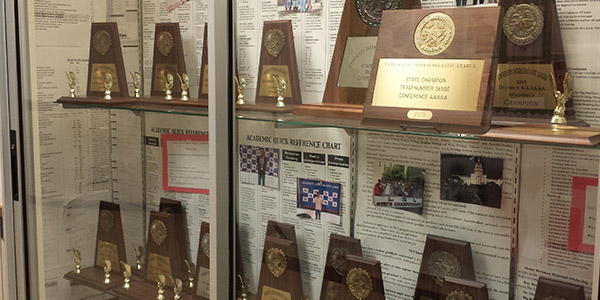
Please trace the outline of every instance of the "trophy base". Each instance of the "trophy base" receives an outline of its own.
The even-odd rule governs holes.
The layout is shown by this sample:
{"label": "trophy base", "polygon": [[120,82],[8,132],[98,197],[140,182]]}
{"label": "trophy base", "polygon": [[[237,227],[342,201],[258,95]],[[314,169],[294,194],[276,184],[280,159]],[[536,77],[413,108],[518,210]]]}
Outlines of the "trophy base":
{"label": "trophy base", "polygon": [[600,130],[592,127],[581,127],[565,125],[543,124],[529,124],[506,127],[501,127],[493,128],[481,137],[489,139],[508,140],[515,140],[524,142],[562,144],[568,145],[585,146],[589,147],[598,145],[600,142]]}
{"label": "trophy base", "polygon": [[147,97],[143,97],[138,100],[143,103],[163,105],[183,107],[191,107],[208,108],[208,100],[202,99],[194,99],[182,100],[184,99],[178,100],[167,100],[163,97],[157,96],[151,96]]}
{"label": "trophy base", "polygon": [[329,118],[340,118],[345,119],[358,120],[362,119],[363,109],[363,105],[355,104],[327,103],[317,103],[313,104],[304,104],[295,106],[293,112],[294,115],[310,116],[314,117]]}
{"label": "trophy base", "polygon": [[62,104],[78,104],[99,105],[103,105],[114,106],[118,105],[131,104],[135,103],[138,100],[134,98],[128,98],[114,97],[110,100],[104,100],[103,97],[88,97],[84,96],[82,97],[74,97],[76,98],[68,97],[63,97],[59,98],[56,102]]}
{"label": "trophy base", "polygon": [[[514,116],[492,116],[492,126],[518,126],[535,124],[536,125],[547,125],[551,124],[552,116],[542,116],[530,117],[522,116],[524,117]],[[590,127],[585,121],[567,117],[566,122],[562,124],[564,125],[582,127]]]}
{"label": "trophy base", "polygon": [[[121,298],[129,299],[142,300],[146,300],[157,299],[158,293],[158,287],[154,284],[139,281],[132,283],[130,289],[125,289],[121,286],[111,291],[111,294]],[[165,299],[174,299],[174,294],[171,288],[165,286],[165,290],[163,295]],[[179,299],[182,300],[190,300],[194,299],[192,295],[182,293]]]}
{"label": "trophy base", "polygon": [[73,271],[65,274],[64,278],[72,282],[84,285],[100,291],[108,291],[116,288],[122,285],[124,280],[123,276],[115,273],[111,273],[111,282],[108,284],[104,284],[104,271],[98,268],[94,267],[82,268],[81,274],[77,274]]}

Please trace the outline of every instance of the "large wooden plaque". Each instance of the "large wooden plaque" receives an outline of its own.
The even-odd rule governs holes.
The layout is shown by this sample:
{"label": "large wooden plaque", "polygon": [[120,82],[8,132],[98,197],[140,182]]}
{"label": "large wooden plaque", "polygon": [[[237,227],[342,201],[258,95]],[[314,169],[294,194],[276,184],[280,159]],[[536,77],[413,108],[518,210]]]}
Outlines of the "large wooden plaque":
{"label": "large wooden plaque", "polygon": [[273,237],[267,236],[265,240],[263,255],[260,274],[258,292],[257,296],[259,300],[303,300],[304,295],[301,277],[297,244],[294,242]]}
{"label": "large wooden plaque", "polygon": [[186,223],[186,216],[182,205],[180,201],[165,198],[161,198],[159,205],[159,211],[165,213],[173,214],[175,218],[175,231],[177,247],[179,251],[177,259],[182,261],[185,260],[191,261],[189,260],[188,237],[188,233]]}
{"label": "large wooden plaque", "polygon": [[475,280],[475,275],[470,243],[466,242],[432,235],[428,235],[426,241],[417,282],[417,285],[414,297],[415,300],[438,299],[442,296],[442,288],[445,277],[453,277],[470,280]]}
{"label": "large wooden plaque", "polygon": [[[536,123],[548,123],[555,107],[552,82],[549,73],[554,73],[557,87],[563,92],[562,84],[567,70],[566,61],[555,0],[502,0],[499,5],[506,11],[502,20],[498,69],[494,107],[494,113],[493,122],[503,125],[517,124],[525,122]],[[570,121],[574,121],[573,101],[568,101],[566,115]]]}
{"label": "large wooden plaque", "polygon": [[538,282],[534,298],[532,299],[536,300],[559,299],[572,300],[586,300],[584,287],[580,285],[576,285],[547,278],[539,277]]}
{"label": "large wooden plaque", "polygon": [[181,88],[177,74],[187,73],[185,65],[185,61],[181,36],[179,23],[156,23],[155,30],[154,48],[152,74],[151,89],[151,96],[164,96],[165,92],[165,77],[167,73],[171,73],[174,77],[174,84],[172,89],[174,98],[181,94]]}
{"label": "large wooden plaque", "polygon": [[276,90],[276,81],[270,76],[276,76],[287,81],[287,91],[283,94],[286,104],[302,104],[299,82],[299,78],[291,20],[285,20],[283,21],[265,21],[263,27],[263,31],[261,43],[260,61],[255,102],[260,103],[272,103],[274,108],[278,96]]}
{"label": "large wooden plaque", "polygon": [[208,38],[208,23],[205,23],[204,30],[203,44],[203,48],[201,60],[201,70],[200,77],[199,92],[198,99],[208,99],[208,44],[207,46],[208,41],[207,36]]}
{"label": "large wooden plaque", "polygon": [[321,299],[331,300],[336,299],[352,299],[375,300],[385,300],[385,293],[382,276],[381,265],[379,261],[349,254],[347,255],[348,267],[348,271],[344,278],[344,288],[342,291],[341,297],[337,298],[326,297]]}
{"label": "large wooden plaque", "polygon": [[470,280],[461,279],[452,277],[445,277],[442,290],[442,300],[489,300],[487,285],[482,283],[477,282]]}
{"label": "large wooden plaque", "polygon": [[209,223],[203,221],[201,225],[200,235],[197,258],[196,263],[196,271],[195,294],[198,299],[207,300],[210,298],[210,250],[210,236]]}
{"label": "large wooden plaque", "polygon": [[112,93],[112,97],[129,97],[127,82],[127,78],[125,72],[122,52],[117,23],[112,22],[106,23],[92,23],[91,28],[91,35],[89,57],[88,75],[87,96],[94,96],[103,97],[105,92],[104,83],[104,73],[111,73],[113,80]]}
{"label": "large wooden plaque", "polygon": [[[182,259],[180,259],[178,245],[176,240],[177,238],[175,222],[175,215],[167,213],[153,211],[150,215],[147,243],[147,247],[145,259],[146,272],[145,279],[149,282],[155,283],[158,280],[156,274],[164,274],[168,279],[170,275],[176,278],[187,278],[187,270]],[[167,280],[167,285],[172,286],[171,280]]]}
{"label": "large wooden plaque", "polygon": [[485,7],[481,8],[429,9],[384,11],[383,15],[363,113],[363,123],[386,124],[400,126],[433,127],[441,131],[452,131],[481,133],[487,131],[490,125],[491,111],[497,62],[497,49],[496,44],[501,7]]}
{"label": "large wooden plaque", "polygon": [[335,234],[331,234],[327,255],[326,262],[321,290],[321,299],[343,299],[342,295],[344,288],[346,288],[344,280],[348,270],[348,264],[347,255],[349,254],[357,256],[362,256],[362,249],[360,240],[353,238]]}
{"label": "large wooden plaque", "polygon": [[122,223],[119,204],[101,201],[99,205],[99,213],[97,230],[95,255],[94,264],[97,268],[103,269],[105,260],[111,261],[112,269],[117,272],[121,271],[121,261],[126,262],[127,260],[124,240]]}

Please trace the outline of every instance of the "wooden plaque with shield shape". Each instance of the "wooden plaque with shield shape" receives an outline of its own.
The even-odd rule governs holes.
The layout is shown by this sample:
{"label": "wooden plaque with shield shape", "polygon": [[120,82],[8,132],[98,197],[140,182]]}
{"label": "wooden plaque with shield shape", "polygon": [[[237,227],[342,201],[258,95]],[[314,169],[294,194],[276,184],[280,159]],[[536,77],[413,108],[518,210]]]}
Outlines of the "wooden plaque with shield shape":
{"label": "wooden plaque with shield shape", "polygon": [[486,132],[490,127],[497,60],[497,41],[500,7],[484,7],[477,8],[428,9],[384,11],[363,112],[363,123],[395,127],[434,128],[440,131],[479,133]]}
{"label": "wooden plaque with shield shape", "polygon": [[201,59],[201,69],[200,78],[199,91],[198,98],[206,100],[208,99],[208,44],[207,46],[208,38],[207,40],[208,34],[208,23],[205,23],[204,27],[203,48]]}
{"label": "wooden plaque with shield shape", "polygon": [[348,266],[348,271],[345,276],[344,281],[345,287],[343,290],[341,297],[333,299],[351,299],[374,300],[385,300],[385,293],[382,276],[380,261],[348,254],[347,256]]}
{"label": "wooden plaque with shield shape", "polygon": [[186,260],[191,261],[189,260],[188,237],[188,233],[186,223],[187,218],[181,202],[181,201],[174,200],[165,198],[161,198],[159,205],[159,211],[165,213],[173,214],[175,218],[174,220],[175,224],[175,232],[177,247],[179,251],[177,259],[182,261]]}
{"label": "wooden plaque with shield shape", "polygon": [[[150,215],[147,242],[147,247],[145,259],[146,272],[145,279],[149,282],[153,283],[157,282],[157,275],[161,274],[167,277],[172,276],[175,278],[187,278],[187,270],[184,261],[179,257],[180,253],[178,248],[175,221],[175,215],[167,213],[153,211]],[[172,282],[167,279],[167,285],[172,287]]]}
{"label": "wooden plaque with shield shape", "polygon": [[266,236],[263,253],[259,282],[257,299],[262,300],[304,300],[304,295],[301,277],[297,243],[269,236]]}
{"label": "wooden plaque with shield shape", "polygon": [[113,22],[91,24],[91,35],[89,55],[88,75],[87,96],[92,96],[103,97],[105,92],[104,81],[105,74],[111,74],[113,84],[111,89],[113,97],[120,97],[125,98],[129,97],[128,88],[123,59],[122,51],[117,23]]}
{"label": "wooden plaque with shield shape", "polygon": [[347,255],[349,254],[357,256],[362,256],[362,249],[360,240],[353,238],[335,234],[331,234],[328,248],[326,261],[321,290],[321,295],[320,299],[328,300],[339,299],[344,299],[341,297],[344,288],[346,288],[344,280],[348,270],[348,264]]}
{"label": "wooden plaque with shield shape", "polygon": [[210,232],[209,223],[205,222],[202,222],[201,226],[198,250],[195,273],[196,273],[195,291],[194,292],[196,298],[204,300],[208,300],[210,297],[210,248]]}
{"label": "wooden plaque with shield shape", "polygon": [[174,98],[181,94],[181,86],[177,74],[187,73],[186,70],[185,61],[179,23],[157,23],[155,27],[154,48],[151,87],[151,96],[164,96],[166,91],[165,86],[166,76],[168,72],[174,77],[173,92]]}
{"label": "wooden plaque with shield shape", "polygon": [[452,277],[445,277],[442,289],[442,300],[489,300],[487,285],[479,282]]}
{"label": "wooden plaque with shield shape", "polygon": [[586,299],[585,294],[585,290],[583,286],[564,282],[551,279],[547,278],[539,277],[537,285],[535,295],[533,300],[548,300],[553,299],[576,300],[582,300]]}

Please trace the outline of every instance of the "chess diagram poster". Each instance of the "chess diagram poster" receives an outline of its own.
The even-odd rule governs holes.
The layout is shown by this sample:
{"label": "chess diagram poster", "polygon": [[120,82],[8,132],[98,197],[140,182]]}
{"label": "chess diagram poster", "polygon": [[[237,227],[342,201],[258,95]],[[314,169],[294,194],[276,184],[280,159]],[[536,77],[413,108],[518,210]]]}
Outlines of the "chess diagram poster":
{"label": "chess diagram poster", "polygon": [[275,189],[279,189],[279,149],[273,148],[268,148],[245,145],[240,145],[240,171],[239,175],[242,182],[248,184],[255,184],[268,187]]}

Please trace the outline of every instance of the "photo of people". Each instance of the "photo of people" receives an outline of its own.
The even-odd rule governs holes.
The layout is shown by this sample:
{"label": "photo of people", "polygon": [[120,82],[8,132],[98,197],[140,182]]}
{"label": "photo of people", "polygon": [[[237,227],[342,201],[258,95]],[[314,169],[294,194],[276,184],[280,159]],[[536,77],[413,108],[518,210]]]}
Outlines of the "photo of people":
{"label": "photo of people", "polygon": [[277,10],[280,14],[303,13],[319,13],[322,9],[324,0],[277,0]]}
{"label": "photo of people", "polygon": [[374,167],[374,174],[377,174],[377,179],[373,187],[373,205],[380,207],[388,207],[410,211],[415,213],[422,214],[423,206],[423,199],[425,179],[425,170],[421,168],[390,163],[380,162]]}
{"label": "photo of people", "polygon": [[240,178],[242,183],[253,184],[278,189],[279,187],[279,149],[258,147],[256,146],[240,145]]}
{"label": "photo of people", "polygon": [[299,178],[298,181],[297,202],[298,216],[302,218],[308,218],[316,220],[322,220],[331,223],[340,224],[341,220],[341,184],[332,182]]}
{"label": "photo of people", "polygon": [[441,154],[441,165],[440,198],[446,200],[481,205],[496,208],[501,208],[504,160],[500,158],[491,158],[475,156],[470,156],[450,154]]}
{"label": "photo of people", "polygon": [[484,5],[490,6],[493,5],[497,5],[498,1],[499,0],[456,0],[456,5],[457,7],[464,6]]}

